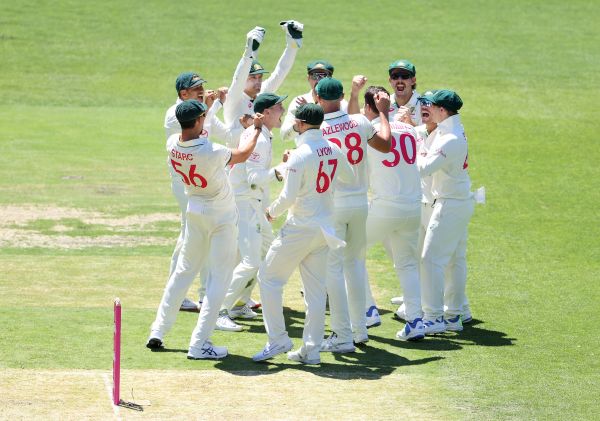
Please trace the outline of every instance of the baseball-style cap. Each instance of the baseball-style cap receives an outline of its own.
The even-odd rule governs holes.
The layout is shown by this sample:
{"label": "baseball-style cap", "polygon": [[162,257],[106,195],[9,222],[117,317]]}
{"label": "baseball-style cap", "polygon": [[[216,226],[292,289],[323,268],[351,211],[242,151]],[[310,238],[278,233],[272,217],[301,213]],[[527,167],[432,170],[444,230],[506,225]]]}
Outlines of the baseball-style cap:
{"label": "baseball-style cap", "polygon": [[249,74],[252,75],[260,74],[269,73],[268,71],[264,70],[263,66],[256,60],[253,60],[251,64],[250,70]]}
{"label": "baseball-style cap", "polygon": [[416,75],[416,68],[410,61],[402,59],[404,60],[398,60],[391,63],[388,70],[388,71],[390,75],[394,69],[402,69],[407,71],[414,76]]}
{"label": "baseball-style cap", "polygon": [[175,112],[175,116],[180,123],[195,120],[201,115],[207,111],[207,105],[195,99],[190,99],[184,101],[177,105]]}
{"label": "baseball-style cap", "polygon": [[324,112],[321,106],[317,104],[309,103],[305,103],[300,106],[295,110],[294,114],[297,119],[307,123],[311,125],[321,125],[324,119]]}
{"label": "baseball-style cap", "polygon": [[192,72],[184,72],[177,77],[175,86],[178,93],[184,89],[189,89],[195,87],[204,83],[206,83],[206,80],[196,73]]}
{"label": "baseball-style cap", "polygon": [[431,90],[424,92],[422,95],[417,98],[418,101],[433,102],[433,95],[438,91],[436,90]]}
{"label": "baseball-style cap", "polygon": [[321,70],[329,72],[332,75],[334,71],[334,67],[328,62],[324,60],[316,60],[309,63],[308,62],[307,68],[307,72],[310,73],[313,71]]}
{"label": "baseball-style cap", "polygon": [[257,96],[254,102],[254,112],[258,113],[262,113],[264,110],[284,101],[287,97],[287,95],[283,96],[279,96],[275,94],[271,93],[262,93]]}
{"label": "baseball-style cap", "polygon": [[430,100],[434,104],[445,108],[451,111],[459,111],[463,104],[462,100],[456,92],[449,90],[438,90],[426,99]]}
{"label": "baseball-style cap", "polygon": [[343,94],[343,87],[342,83],[338,80],[333,78],[326,78],[319,81],[315,88],[317,95],[322,98],[326,100],[336,100],[341,98]]}

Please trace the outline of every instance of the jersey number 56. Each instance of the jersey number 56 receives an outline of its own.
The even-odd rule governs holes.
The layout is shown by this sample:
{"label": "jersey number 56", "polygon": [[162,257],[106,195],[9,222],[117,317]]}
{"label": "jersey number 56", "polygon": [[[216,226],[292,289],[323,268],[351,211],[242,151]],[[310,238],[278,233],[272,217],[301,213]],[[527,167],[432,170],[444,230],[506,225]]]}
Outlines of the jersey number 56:
{"label": "jersey number 56", "polygon": [[182,166],[181,163],[171,159],[171,163],[175,172],[177,172],[182,178],[183,182],[187,185],[191,184],[197,187],[204,188],[207,186],[207,180],[201,175],[195,172],[196,170],[196,164],[190,166],[189,171],[187,175],[182,171],[177,168]]}

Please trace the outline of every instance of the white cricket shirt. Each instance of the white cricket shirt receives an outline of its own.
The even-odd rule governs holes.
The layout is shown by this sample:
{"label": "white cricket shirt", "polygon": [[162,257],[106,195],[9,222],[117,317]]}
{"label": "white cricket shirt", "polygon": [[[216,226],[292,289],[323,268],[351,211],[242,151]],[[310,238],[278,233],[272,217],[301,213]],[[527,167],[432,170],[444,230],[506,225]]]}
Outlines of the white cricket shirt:
{"label": "white cricket shirt", "polygon": [[434,199],[467,199],[471,197],[471,184],[467,169],[468,165],[468,153],[467,140],[458,113],[442,121],[434,132],[431,146],[426,156],[419,155],[417,162],[418,167],[422,175],[432,175],[432,192]]}
{"label": "white cricket shirt", "polygon": [[[414,121],[416,125],[422,125],[421,112],[421,108],[419,100],[418,102],[419,93],[414,90],[411,97],[409,100],[404,106],[409,108],[410,113],[412,121]],[[394,118],[398,111],[400,107],[395,101],[392,95],[392,101],[390,106],[388,118],[390,122],[394,121]]]}
{"label": "white cricket shirt", "polygon": [[[391,149],[389,153],[382,153],[371,147],[367,148],[369,175],[369,182],[372,194],[372,205],[370,211],[375,214],[379,211],[383,212],[385,207],[399,208],[405,210],[413,210],[419,207],[421,196],[421,190],[420,177],[416,162],[418,151],[417,136],[413,126],[400,122],[391,122]],[[371,122],[377,131],[380,125],[380,120],[378,116]],[[388,216],[383,213],[378,216]]]}
{"label": "white cricket shirt", "polygon": [[[428,133],[427,129],[425,124],[415,127],[416,132],[418,137],[418,142],[419,154],[427,154],[431,146],[431,143],[434,137],[435,129],[432,133]],[[433,203],[434,198],[431,190],[432,188],[432,182],[433,180],[431,175],[427,175],[421,174],[421,183],[422,197],[421,202],[424,203],[429,204]]]}
{"label": "white cricket shirt", "polygon": [[334,199],[335,207],[344,208],[349,208],[367,206],[368,202],[367,194],[368,186],[367,161],[367,148],[368,142],[376,133],[370,122],[364,115],[358,114],[348,115],[344,110],[331,113],[327,113],[321,127],[323,136],[331,142],[339,146],[345,156],[353,171],[354,177],[351,183],[340,181],[336,189]]}

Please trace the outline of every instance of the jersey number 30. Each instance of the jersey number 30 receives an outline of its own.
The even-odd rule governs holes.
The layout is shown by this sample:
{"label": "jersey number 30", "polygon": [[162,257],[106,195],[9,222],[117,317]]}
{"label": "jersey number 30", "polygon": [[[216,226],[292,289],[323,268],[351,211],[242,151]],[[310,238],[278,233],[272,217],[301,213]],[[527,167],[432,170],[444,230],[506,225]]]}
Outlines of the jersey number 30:
{"label": "jersey number 30", "polygon": [[324,161],[320,161],[316,182],[316,190],[318,193],[322,193],[326,192],[329,188],[334,178],[337,165],[337,159],[330,159],[326,162],[332,167],[332,169],[329,175],[323,170]]}
{"label": "jersey number 30", "polygon": [[[382,160],[382,164],[388,167],[394,167],[398,165],[402,156],[406,163],[410,165],[415,163],[417,150],[416,147],[416,142],[415,138],[411,135],[407,133],[402,133],[399,138],[399,141],[396,137],[392,135],[391,142],[391,146],[390,153],[392,153],[394,157],[393,160]],[[407,138],[410,141],[412,153],[411,156],[409,156],[406,143]],[[398,146],[400,146],[400,150],[398,150]]]}
{"label": "jersey number 30", "polygon": [[182,166],[181,163],[171,159],[171,163],[175,172],[177,172],[182,178],[183,182],[187,185],[191,184],[197,187],[204,188],[207,186],[207,180],[201,175],[195,172],[196,170],[196,164],[190,166],[189,172],[187,175],[177,168]]}

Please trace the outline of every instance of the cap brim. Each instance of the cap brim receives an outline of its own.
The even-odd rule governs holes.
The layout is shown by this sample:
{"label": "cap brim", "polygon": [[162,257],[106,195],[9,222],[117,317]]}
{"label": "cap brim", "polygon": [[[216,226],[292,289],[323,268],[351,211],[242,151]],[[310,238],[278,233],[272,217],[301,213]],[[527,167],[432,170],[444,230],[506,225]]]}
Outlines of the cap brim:
{"label": "cap brim", "polygon": [[253,75],[260,74],[270,73],[269,71],[263,70],[257,70],[259,71],[249,72],[249,75]]}
{"label": "cap brim", "polygon": [[284,96],[279,96],[278,100],[275,104],[275,105],[282,102],[286,99],[287,99],[288,95],[282,95]]}
{"label": "cap brim", "polygon": [[413,77],[416,75],[410,70],[404,67],[391,67],[393,68],[389,68],[388,72],[391,76],[391,73],[395,70],[403,70],[405,71]]}
{"label": "cap brim", "polygon": [[197,79],[199,80],[194,81],[190,87],[188,89],[196,87],[205,83],[206,83],[206,80],[202,79]]}

